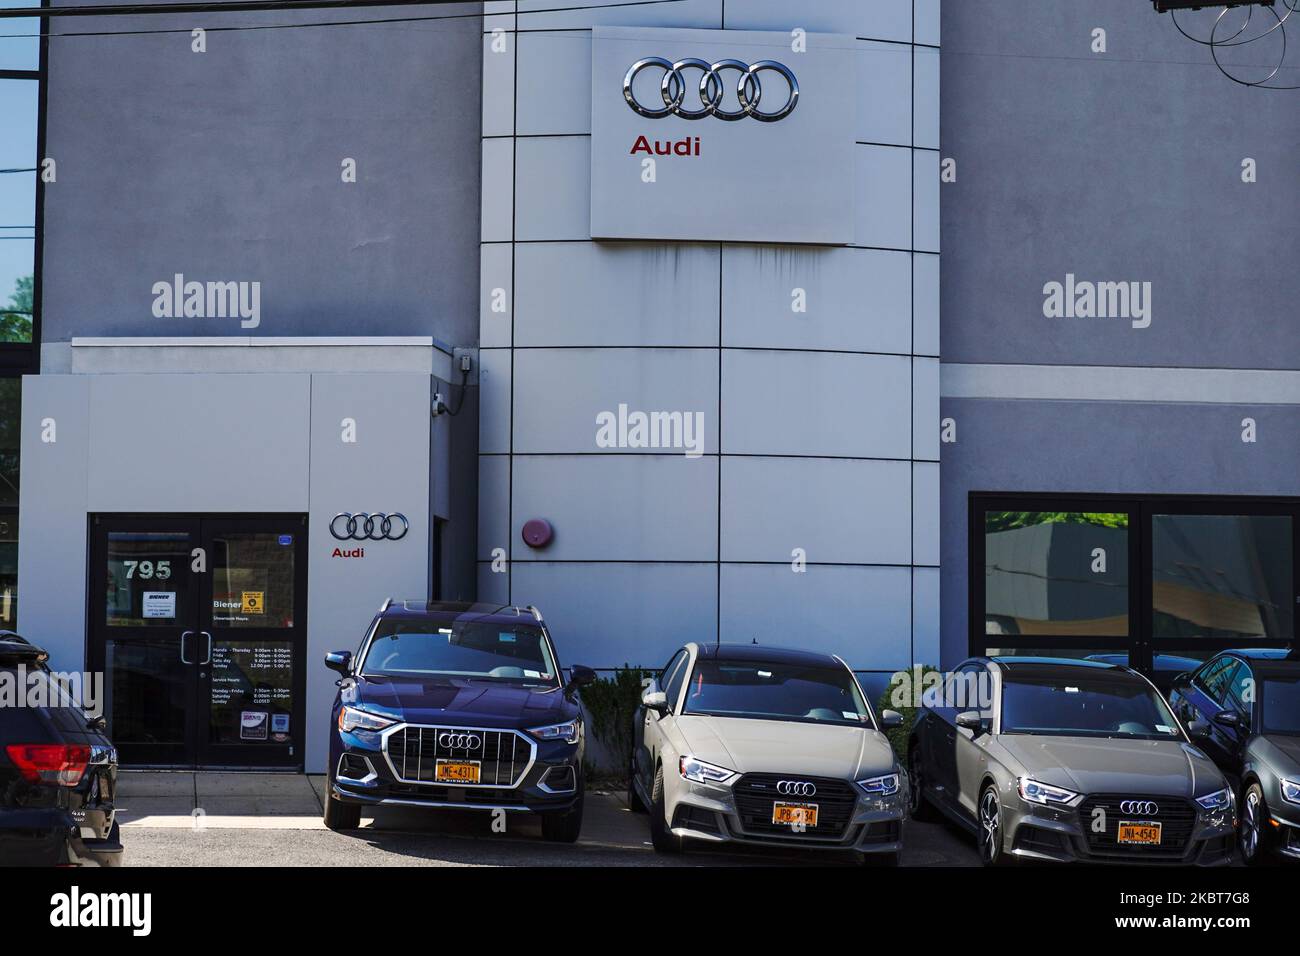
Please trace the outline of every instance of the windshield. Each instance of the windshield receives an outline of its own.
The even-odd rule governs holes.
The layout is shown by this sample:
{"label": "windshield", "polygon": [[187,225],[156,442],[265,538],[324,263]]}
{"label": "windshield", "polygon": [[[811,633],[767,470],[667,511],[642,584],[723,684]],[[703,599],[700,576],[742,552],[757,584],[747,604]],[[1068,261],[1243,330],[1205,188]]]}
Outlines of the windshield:
{"label": "windshield", "polygon": [[690,678],[683,713],[690,714],[730,717],[803,721],[860,725],[870,725],[869,710],[851,673],[844,668],[747,661],[697,661]]}
{"label": "windshield", "polygon": [[477,622],[456,622],[450,626],[440,627],[417,621],[384,620],[370,643],[361,672],[363,676],[405,678],[452,677],[526,684],[556,685],[558,676],[549,645],[541,629],[530,625],[506,625]]}
{"label": "windshield", "polygon": [[1265,677],[1263,684],[1262,704],[1263,732],[1267,734],[1300,735],[1300,675],[1293,677]]}
{"label": "windshield", "polygon": [[1139,739],[1181,739],[1181,734],[1175,717],[1157,693],[1145,684],[1136,681],[1084,676],[1030,678],[1007,675],[1003,681],[1001,732],[1011,734],[1112,737]]}

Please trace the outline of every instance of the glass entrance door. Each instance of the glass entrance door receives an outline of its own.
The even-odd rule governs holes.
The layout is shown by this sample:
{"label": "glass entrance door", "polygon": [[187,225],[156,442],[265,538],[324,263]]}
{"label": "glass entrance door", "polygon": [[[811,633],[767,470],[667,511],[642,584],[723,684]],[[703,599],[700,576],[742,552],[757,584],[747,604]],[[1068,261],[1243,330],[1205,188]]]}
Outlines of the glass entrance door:
{"label": "glass entrance door", "polygon": [[126,765],[186,767],[298,767],[302,763],[301,710],[305,694],[306,516],[263,517],[99,516],[92,520],[91,614],[90,643],[92,667],[105,673],[109,731]]}

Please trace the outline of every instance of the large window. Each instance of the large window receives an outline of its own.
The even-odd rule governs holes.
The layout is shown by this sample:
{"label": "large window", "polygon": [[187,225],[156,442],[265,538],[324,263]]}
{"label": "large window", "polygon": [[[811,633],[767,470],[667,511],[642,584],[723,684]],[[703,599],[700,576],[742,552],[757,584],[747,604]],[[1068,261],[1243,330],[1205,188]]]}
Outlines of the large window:
{"label": "large window", "polygon": [[1226,647],[1285,646],[1294,641],[1297,594],[1297,527],[1300,523],[1300,499],[1274,499],[1014,495],[978,494],[971,496],[970,651],[974,654],[1041,655],[1100,658],[1129,662],[1147,671],[1179,670]]}
{"label": "large window", "polygon": [[[38,238],[39,212],[43,186],[39,177],[42,60],[40,18],[4,20],[0,38],[0,366],[35,369],[33,342],[37,339],[39,303],[39,255]],[[30,7],[39,12],[40,0],[11,0],[6,6]]]}

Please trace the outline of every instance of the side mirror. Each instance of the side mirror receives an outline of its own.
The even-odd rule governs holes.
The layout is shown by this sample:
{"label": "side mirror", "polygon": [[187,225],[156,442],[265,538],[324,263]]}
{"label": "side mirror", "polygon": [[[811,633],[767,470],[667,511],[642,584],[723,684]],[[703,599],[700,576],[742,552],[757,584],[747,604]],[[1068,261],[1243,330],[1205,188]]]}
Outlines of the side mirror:
{"label": "side mirror", "polygon": [[87,715],[87,719],[86,728],[94,731],[103,732],[107,730],[107,721],[105,715],[101,714],[94,716]]}
{"label": "side mirror", "polygon": [[979,711],[965,711],[956,715],[956,723],[957,727],[970,730],[977,736],[984,730],[984,720]]}
{"label": "side mirror", "polygon": [[1192,676],[1191,672],[1183,672],[1174,677],[1172,683],[1172,687],[1178,690],[1182,690],[1190,685]]}
{"label": "side mirror", "polygon": [[1206,721],[1198,719],[1190,722],[1187,727],[1188,732],[1191,737],[1203,739],[1209,737],[1210,731],[1210,726]]}
{"label": "side mirror", "polygon": [[344,675],[349,674],[351,666],[352,654],[350,651],[334,651],[326,654],[324,660],[327,667]]}
{"label": "side mirror", "polygon": [[643,706],[647,709],[655,712],[661,715],[667,713],[668,709],[668,705],[666,693],[662,691],[648,689],[642,694],[641,701]]}
{"label": "side mirror", "polygon": [[893,710],[885,709],[880,714],[880,720],[881,728],[885,730],[895,729],[903,726],[904,722],[903,716],[899,713]]}
{"label": "side mirror", "polygon": [[1240,728],[1242,723],[1239,715],[1236,712],[1224,710],[1214,715],[1213,719],[1215,723],[1223,727],[1234,729]]}
{"label": "side mirror", "polygon": [[570,678],[564,689],[566,695],[591,684],[596,680],[598,674],[592,669],[583,665],[572,665],[570,672]]}

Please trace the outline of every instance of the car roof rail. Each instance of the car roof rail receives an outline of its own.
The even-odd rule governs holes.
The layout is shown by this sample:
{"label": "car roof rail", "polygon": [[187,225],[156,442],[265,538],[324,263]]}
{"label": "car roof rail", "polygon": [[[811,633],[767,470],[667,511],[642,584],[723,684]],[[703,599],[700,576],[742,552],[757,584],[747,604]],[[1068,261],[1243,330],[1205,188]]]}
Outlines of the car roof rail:
{"label": "car roof rail", "polygon": [[525,606],[525,609],[532,613],[533,617],[540,622],[542,621],[542,616],[539,610],[534,605],[530,604]]}
{"label": "car roof rail", "polygon": [[389,597],[384,600],[383,604],[379,607],[379,613],[382,613],[386,611],[391,607],[393,603],[393,599]]}

